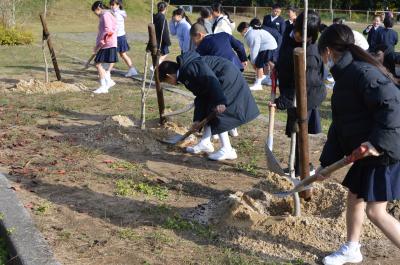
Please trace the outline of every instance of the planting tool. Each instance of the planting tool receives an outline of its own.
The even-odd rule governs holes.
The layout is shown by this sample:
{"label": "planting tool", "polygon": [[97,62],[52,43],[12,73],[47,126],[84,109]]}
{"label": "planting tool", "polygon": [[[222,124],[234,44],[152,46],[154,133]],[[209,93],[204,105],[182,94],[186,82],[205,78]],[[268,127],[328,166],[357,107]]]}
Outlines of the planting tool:
{"label": "planting tool", "polygon": [[368,147],[362,146],[353,151],[352,155],[347,156],[340,160],[334,163],[329,166],[324,168],[317,174],[312,175],[305,178],[291,190],[286,192],[282,192],[274,194],[274,195],[282,198],[293,194],[299,192],[307,190],[311,188],[311,184],[316,181],[319,175],[324,176],[329,175],[336,171],[361,159],[364,158],[365,153],[368,151]]}
{"label": "planting tool", "polygon": [[179,143],[180,142],[181,142],[197,131],[202,128],[213,119],[216,117],[216,112],[212,112],[197,125],[199,126],[193,127],[187,132],[183,135],[178,134],[168,138],[168,139],[159,140],[161,141],[161,142],[174,145]]}
{"label": "planting tool", "polygon": [[[273,140],[274,124],[275,110],[275,106],[271,105],[270,107],[269,105],[269,119],[268,136],[265,148],[267,164],[269,170],[272,172],[282,176],[285,176],[285,174],[279,163],[275,157],[272,152],[273,148]],[[276,95],[276,80],[277,80],[276,76],[276,72],[274,69],[271,74],[272,85],[271,88],[271,102],[274,102]]]}

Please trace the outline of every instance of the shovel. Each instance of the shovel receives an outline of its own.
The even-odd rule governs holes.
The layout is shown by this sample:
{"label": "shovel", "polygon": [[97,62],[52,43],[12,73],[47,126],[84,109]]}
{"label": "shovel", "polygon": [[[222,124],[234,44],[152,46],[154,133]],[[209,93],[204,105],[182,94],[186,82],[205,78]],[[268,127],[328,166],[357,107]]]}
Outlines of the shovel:
{"label": "shovel", "polygon": [[291,195],[295,193],[304,191],[310,189],[310,185],[317,180],[319,175],[324,176],[330,175],[334,172],[363,158],[365,154],[368,150],[368,148],[364,146],[361,146],[355,150],[354,150],[352,154],[334,163],[329,166],[324,168],[317,174],[312,175],[305,178],[291,190],[286,192],[282,192],[274,194],[274,195],[282,198]]}
{"label": "shovel", "polygon": [[[273,140],[274,124],[275,110],[275,106],[270,106],[269,109],[269,119],[268,136],[265,148],[267,163],[268,168],[270,171],[282,176],[286,175],[285,174],[279,163],[275,157],[272,152],[273,148]],[[276,95],[276,72],[274,69],[271,74],[272,85],[271,88],[271,102],[274,102]]]}
{"label": "shovel", "polygon": [[216,117],[216,112],[212,112],[198,124],[198,126],[190,128],[188,132],[187,132],[183,135],[178,134],[168,138],[169,139],[164,139],[160,140],[161,142],[173,145],[175,145],[183,141],[191,135],[196,132],[202,128],[213,119]]}

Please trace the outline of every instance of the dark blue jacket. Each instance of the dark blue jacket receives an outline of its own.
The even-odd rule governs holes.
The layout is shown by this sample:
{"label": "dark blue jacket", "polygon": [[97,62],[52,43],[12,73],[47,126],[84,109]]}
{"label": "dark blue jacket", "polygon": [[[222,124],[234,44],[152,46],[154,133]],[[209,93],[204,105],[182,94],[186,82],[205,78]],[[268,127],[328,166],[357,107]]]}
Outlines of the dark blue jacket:
{"label": "dark blue jacket", "polygon": [[377,45],[385,44],[388,47],[394,48],[397,45],[398,41],[398,33],[394,30],[390,28],[383,28],[377,33],[377,37],[376,42],[377,40]]}
{"label": "dark blue jacket", "polygon": [[[206,56],[206,55],[222,57],[230,61],[237,66],[239,70],[243,70],[242,62],[247,61],[246,52],[242,43],[231,35],[224,32],[215,34],[207,35],[202,41],[196,50],[201,56]],[[232,51],[235,50],[236,54]]]}
{"label": "dark blue jacket", "polygon": [[399,64],[400,64],[400,53],[395,51],[393,47],[388,47],[390,48],[387,48],[384,54],[384,60],[383,65],[391,72],[394,77],[399,78],[400,76],[397,75],[396,70],[396,65]]}
{"label": "dark blue jacket", "polygon": [[201,56],[195,52],[188,52],[176,58],[179,65],[179,70],[178,81],[182,83],[189,90],[196,96],[195,100],[194,121],[199,121],[205,118],[217,105],[222,104],[226,105],[226,110],[224,113],[217,115],[217,118],[210,122],[212,134],[217,134],[228,131],[239,126],[249,122],[254,119],[260,114],[256,103],[251,93],[248,85],[242,74],[233,63],[223,58],[214,56]]}
{"label": "dark blue jacket", "polygon": [[400,160],[400,91],[389,78],[382,73],[379,69],[367,63],[354,60],[351,52],[346,52],[331,70],[335,83],[331,100],[332,116],[332,122],[328,133],[328,137],[320,158],[321,165],[325,167],[337,161],[350,153],[364,142],[369,141],[379,152],[383,152],[383,156],[366,158],[357,163],[377,165],[385,165],[393,163]]}
{"label": "dark blue jacket", "polygon": [[368,28],[366,28],[363,32],[364,35],[368,35],[367,39],[369,46],[369,51],[371,52],[375,52],[376,46],[377,46],[377,42],[378,32],[384,28],[382,27],[378,27],[376,30],[372,25],[372,27],[368,32]]}
{"label": "dark blue jacket", "polygon": [[263,24],[264,26],[273,28],[277,29],[279,33],[283,36],[285,31],[286,25],[284,18],[280,16],[278,17],[273,21],[271,21],[272,17],[271,15],[266,15],[263,20]]}
{"label": "dark blue jacket", "polygon": [[288,21],[287,19],[285,22],[285,31],[283,35],[284,36],[285,36],[289,37],[294,28],[294,23],[290,23],[289,19]]}
{"label": "dark blue jacket", "polygon": [[282,36],[276,28],[268,27],[264,25],[263,26],[262,28],[271,34],[275,39],[277,43],[278,48],[274,50],[273,55],[272,61],[275,63],[277,63],[279,58],[279,51],[282,44],[283,37]]}

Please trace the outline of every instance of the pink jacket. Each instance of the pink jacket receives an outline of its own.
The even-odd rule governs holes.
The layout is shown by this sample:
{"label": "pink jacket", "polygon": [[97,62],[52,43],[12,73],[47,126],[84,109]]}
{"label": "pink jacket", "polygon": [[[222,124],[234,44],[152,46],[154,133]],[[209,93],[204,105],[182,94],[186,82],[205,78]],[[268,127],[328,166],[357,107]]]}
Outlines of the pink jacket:
{"label": "pink jacket", "polygon": [[103,49],[117,47],[117,23],[116,19],[113,14],[109,11],[103,11],[99,18],[99,24],[98,33],[96,41],[96,50],[100,48]]}

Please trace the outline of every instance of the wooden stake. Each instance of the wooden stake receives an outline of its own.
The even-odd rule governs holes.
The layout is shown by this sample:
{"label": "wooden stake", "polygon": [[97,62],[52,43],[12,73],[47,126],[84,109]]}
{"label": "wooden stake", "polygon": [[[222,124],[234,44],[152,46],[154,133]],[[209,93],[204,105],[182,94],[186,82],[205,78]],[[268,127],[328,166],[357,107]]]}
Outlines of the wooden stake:
{"label": "wooden stake", "polygon": [[[307,102],[306,76],[305,72],[306,67],[304,61],[304,52],[303,48],[296,48],[294,51],[294,65],[295,85],[296,89],[297,113],[299,128],[298,140],[300,164],[300,174],[301,180],[310,175],[309,162],[309,155],[308,132]],[[312,191],[308,190],[299,194],[305,199],[311,199]]]}
{"label": "wooden stake", "polygon": [[160,120],[160,124],[164,124],[166,122],[166,118],[164,116],[165,109],[165,105],[163,91],[161,87],[159,77],[158,68],[160,53],[158,48],[155,29],[154,24],[150,23],[149,25],[148,23],[149,40],[148,49],[151,53],[154,70],[154,77],[156,88],[157,97],[159,110]]}
{"label": "wooden stake", "polygon": [[46,21],[43,15],[41,13],[40,15],[40,19],[42,24],[43,30],[43,39],[47,41],[47,43],[51,56],[51,57],[56,75],[57,79],[58,80],[60,81],[61,80],[61,76],[57,61],[54,49],[51,41],[50,34],[48,30]]}

